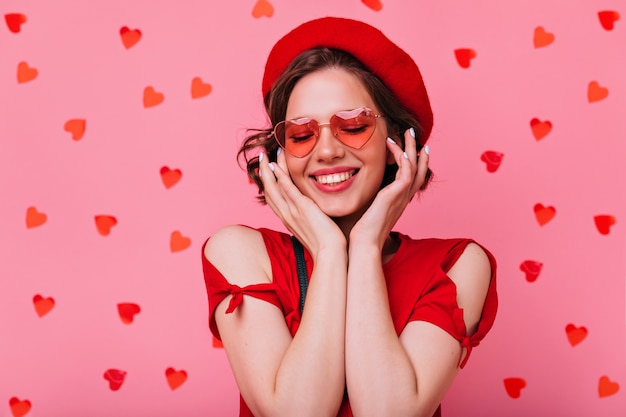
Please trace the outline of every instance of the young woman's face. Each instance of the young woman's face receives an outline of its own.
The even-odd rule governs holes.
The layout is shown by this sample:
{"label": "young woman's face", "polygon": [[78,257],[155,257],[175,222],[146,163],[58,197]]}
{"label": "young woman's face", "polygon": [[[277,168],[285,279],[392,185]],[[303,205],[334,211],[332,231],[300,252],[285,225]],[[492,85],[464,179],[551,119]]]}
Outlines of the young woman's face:
{"label": "young woman's face", "polygon": [[[348,147],[334,137],[328,125],[322,126],[317,143],[309,154],[301,158],[286,154],[287,167],[294,183],[303,194],[313,199],[326,214],[333,218],[358,217],[368,208],[380,187],[388,158],[386,145],[387,129],[384,118],[378,118],[373,135],[365,145],[359,149]],[[359,79],[345,70],[333,68],[315,72],[303,77],[296,85],[289,99],[286,114],[286,120],[308,117],[321,123],[328,123],[331,117],[337,112],[367,107],[377,114],[381,113]]]}

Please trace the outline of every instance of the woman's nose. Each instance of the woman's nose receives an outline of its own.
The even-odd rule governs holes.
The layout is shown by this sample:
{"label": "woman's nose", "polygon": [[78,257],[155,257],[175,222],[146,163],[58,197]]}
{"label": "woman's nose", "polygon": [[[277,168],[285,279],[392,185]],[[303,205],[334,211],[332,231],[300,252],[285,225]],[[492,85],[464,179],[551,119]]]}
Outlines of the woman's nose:
{"label": "woman's nose", "polygon": [[334,135],[329,123],[319,124],[320,131],[317,145],[314,149],[319,160],[331,160],[343,156],[345,152],[344,146]]}

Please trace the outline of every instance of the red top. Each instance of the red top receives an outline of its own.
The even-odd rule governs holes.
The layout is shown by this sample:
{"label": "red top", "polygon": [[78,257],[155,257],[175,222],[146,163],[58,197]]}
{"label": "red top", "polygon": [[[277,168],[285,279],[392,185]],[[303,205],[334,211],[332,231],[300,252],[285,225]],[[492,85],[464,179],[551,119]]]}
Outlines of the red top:
{"label": "red top", "polygon": [[[457,305],[455,284],[446,274],[472,240],[468,239],[428,239],[414,240],[407,236],[397,233],[401,242],[397,252],[383,267],[388,293],[391,314],[396,332],[399,336],[408,322],[417,320],[429,322],[441,328],[458,340],[468,351],[460,367],[464,368],[473,347],[477,346],[493,325],[497,308],[497,297],[495,280],[496,263],[494,257],[486,250],[492,269],[491,280],[478,329],[472,336],[467,336],[462,310]],[[215,319],[215,309],[220,302],[232,294],[226,313],[231,313],[244,301],[243,294],[272,303],[282,311],[292,336],[296,333],[300,322],[299,299],[300,295],[295,256],[290,236],[280,232],[262,228],[257,230],[262,234],[271,263],[273,282],[241,287],[228,283],[224,276],[202,255],[202,262],[209,303],[209,326],[215,337],[220,338]],[[346,396],[337,417],[353,416]],[[254,416],[241,398],[240,417]],[[309,278],[313,267],[312,257],[305,251],[305,257]],[[433,417],[442,415],[439,408]]]}

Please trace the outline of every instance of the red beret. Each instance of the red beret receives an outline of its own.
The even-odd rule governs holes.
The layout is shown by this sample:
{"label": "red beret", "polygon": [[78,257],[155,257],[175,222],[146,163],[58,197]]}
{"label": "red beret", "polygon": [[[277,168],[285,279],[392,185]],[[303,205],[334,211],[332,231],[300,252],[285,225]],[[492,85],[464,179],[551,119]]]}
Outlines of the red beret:
{"label": "red beret", "polygon": [[344,18],[326,17],[304,23],[285,35],[275,44],[268,57],[262,84],[263,98],[268,94],[276,80],[288,66],[294,58],[306,50],[317,47],[323,47],[337,49],[350,53],[381,79],[403,105],[414,112],[420,123],[424,133],[422,144],[429,138],[433,124],[433,116],[427,92],[419,69],[411,57],[403,50],[390,40],[379,30],[362,22]]}

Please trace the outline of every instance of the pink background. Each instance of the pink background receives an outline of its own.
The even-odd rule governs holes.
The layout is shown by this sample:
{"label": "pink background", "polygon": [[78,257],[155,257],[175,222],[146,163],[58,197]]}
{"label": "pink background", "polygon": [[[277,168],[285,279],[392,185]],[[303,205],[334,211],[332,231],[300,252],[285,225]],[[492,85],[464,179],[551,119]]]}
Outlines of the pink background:
{"label": "pink background", "polygon": [[[200,262],[201,243],[220,226],[233,223],[282,228],[269,209],[254,202],[255,191],[234,159],[245,128],[264,126],[260,92],[263,61],[276,39],[307,19],[329,15],[357,18],[379,27],[418,61],[429,89],[436,119],[431,145],[436,183],[408,208],[398,228],[414,237],[472,236],[492,250],[499,262],[500,311],[494,328],[460,374],[442,406],[446,416],[622,416],[626,415],[625,282],[626,270],[626,116],[626,8],[623,1],[447,1],[383,0],[379,11],[375,1],[290,0],[202,1],[3,1],[0,10],[0,237],[0,416],[159,416],[235,416],[239,397],[223,349],[215,348],[207,324],[207,303]],[[491,173],[480,156],[487,150],[504,154],[500,167]],[[103,376],[109,368],[126,372],[122,385],[113,391]],[[528,260],[543,264],[539,277],[529,281],[519,265]],[[106,236],[96,228],[95,215],[113,216],[117,223]],[[149,86],[165,97],[159,105],[143,107],[144,89]],[[130,323],[117,312],[119,303],[133,303],[141,308]],[[72,119],[85,120],[85,133],[75,138],[63,127]],[[470,48],[476,53],[466,69],[455,59],[455,49]],[[140,30],[141,40],[125,48],[120,29]],[[531,128],[532,118],[553,126],[548,134],[538,139]],[[35,79],[18,81],[18,67],[23,62],[37,72]],[[599,18],[600,11],[615,11],[620,17],[611,28]],[[616,221],[608,230],[596,227],[594,216],[608,215]],[[211,93],[192,99],[192,79],[204,84]],[[161,170],[180,170],[182,177],[177,183],[161,176]],[[27,20],[17,28],[7,20],[15,12]],[[543,46],[534,33],[540,25],[547,32]],[[589,84],[595,80],[597,93],[588,99]],[[535,215],[538,203],[547,208]]]}

